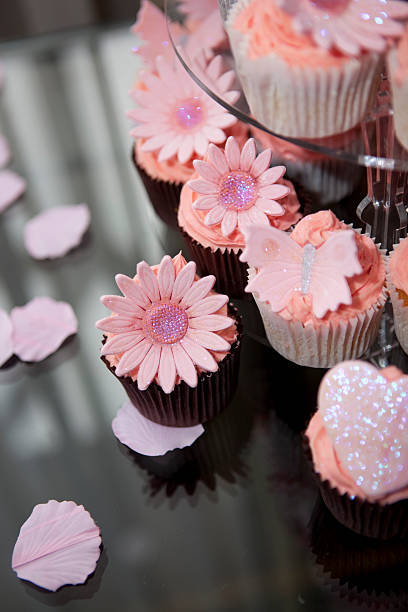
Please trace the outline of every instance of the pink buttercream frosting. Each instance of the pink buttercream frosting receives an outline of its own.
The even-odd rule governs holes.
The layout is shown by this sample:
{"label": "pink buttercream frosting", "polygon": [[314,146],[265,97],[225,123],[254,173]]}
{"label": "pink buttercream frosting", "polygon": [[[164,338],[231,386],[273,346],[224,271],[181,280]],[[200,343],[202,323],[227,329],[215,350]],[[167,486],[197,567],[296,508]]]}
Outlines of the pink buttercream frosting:
{"label": "pink buttercream frosting", "polygon": [[[354,317],[358,314],[366,311],[377,302],[382,294],[385,280],[385,267],[381,254],[372,239],[356,232],[355,236],[358,252],[358,258],[363,272],[347,279],[351,293],[352,301],[350,305],[341,304],[336,311],[328,311],[324,317],[318,319],[312,312],[312,296],[308,294],[304,295],[299,292],[294,292],[286,308],[280,311],[279,315],[288,320],[296,320],[302,322],[304,326],[312,324],[315,328],[322,324],[347,320]],[[331,211],[322,211],[305,217],[296,225],[290,237],[302,247],[309,243],[318,248],[335,232],[349,229],[345,224],[339,221]]]}
{"label": "pink buttercream frosting", "polygon": [[389,266],[391,274],[391,279],[396,288],[403,291],[408,294],[408,239],[402,240],[391,254],[389,260]]}
{"label": "pink buttercream frosting", "polygon": [[[318,410],[312,418],[306,431],[306,435],[308,439],[312,454],[315,469],[322,479],[328,481],[331,487],[336,488],[342,496],[345,492],[351,497],[356,496],[371,502],[377,502],[382,505],[393,503],[408,497],[408,486],[391,493],[379,497],[371,496],[365,496],[360,488],[350,476],[340,462],[331,440],[325,428],[323,418]],[[396,381],[405,375],[396,366],[391,366],[381,370],[381,375],[385,377],[388,382]]]}

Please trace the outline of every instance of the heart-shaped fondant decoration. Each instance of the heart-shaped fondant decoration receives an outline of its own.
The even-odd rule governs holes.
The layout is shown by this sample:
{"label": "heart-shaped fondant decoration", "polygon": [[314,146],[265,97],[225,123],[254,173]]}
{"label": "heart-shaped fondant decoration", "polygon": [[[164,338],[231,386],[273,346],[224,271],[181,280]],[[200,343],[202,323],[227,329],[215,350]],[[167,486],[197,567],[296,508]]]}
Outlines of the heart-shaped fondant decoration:
{"label": "heart-shaped fondant decoration", "polygon": [[319,389],[318,405],[325,427],[341,463],[365,495],[372,497],[379,497],[408,485],[408,376],[403,375],[390,383],[378,369],[366,362],[360,361],[348,361],[337,365],[326,374]]}

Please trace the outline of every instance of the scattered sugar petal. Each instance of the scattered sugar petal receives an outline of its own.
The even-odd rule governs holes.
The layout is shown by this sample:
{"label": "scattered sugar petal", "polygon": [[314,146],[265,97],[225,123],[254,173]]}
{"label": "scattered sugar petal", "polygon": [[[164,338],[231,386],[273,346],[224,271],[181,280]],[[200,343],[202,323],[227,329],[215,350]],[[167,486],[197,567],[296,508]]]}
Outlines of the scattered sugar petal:
{"label": "scattered sugar petal", "polygon": [[28,252],[33,258],[40,259],[61,257],[72,249],[80,244],[84,235],[90,224],[90,213],[87,204],[61,206],[45,210],[27,222],[24,232],[24,238],[25,246]]}
{"label": "scattered sugar petal", "polygon": [[31,515],[22,526],[13,551],[12,560],[12,567],[19,578],[26,580],[51,591],[55,591],[60,587],[67,584],[82,584],[95,569],[100,553],[101,538],[99,529],[90,515],[82,505],[78,505],[72,501],[59,502],[51,499],[48,503],[36,505]]}
{"label": "scattered sugar petal", "polygon": [[147,456],[159,456],[177,448],[183,448],[189,446],[194,443],[196,439],[202,435],[204,429],[202,424],[190,427],[170,427],[161,425],[153,422],[144,417],[132,404],[130,401],[126,401],[119,410],[112,423],[112,428],[115,435],[120,441],[134,451]]}
{"label": "scattered sugar petal", "polygon": [[26,181],[21,177],[12,171],[10,170],[2,170],[0,173],[0,212],[4,211],[9,206],[23,194],[26,188]]}
{"label": "scattered sugar petal", "polygon": [[10,358],[14,352],[13,348],[12,335],[12,324],[9,316],[6,311],[0,309],[0,367],[4,365]]}
{"label": "scattered sugar petal", "polygon": [[37,297],[32,300],[22,307],[14,307],[11,312],[11,318],[13,329],[13,342],[14,352],[22,361],[36,362],[44,359],[56,351],[59,347],[68,337],[77,332],[78,326],[76,317],[71,306],[65,302],[60,302],[48,297]]}
{"label": "scattered sugar petal", "polygon": [[4,136],[0,134],[0,168],[4,167],[5,166],[9,163],[11,156],[10,148],[9,145],[8,140]]}

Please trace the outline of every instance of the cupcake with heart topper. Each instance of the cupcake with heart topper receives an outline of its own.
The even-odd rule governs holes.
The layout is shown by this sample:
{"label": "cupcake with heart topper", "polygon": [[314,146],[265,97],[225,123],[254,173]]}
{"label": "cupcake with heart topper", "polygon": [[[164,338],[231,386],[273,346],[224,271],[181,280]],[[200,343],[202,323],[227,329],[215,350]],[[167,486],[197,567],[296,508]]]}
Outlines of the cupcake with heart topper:
{"label": "cupcake with heart topper", "polygon": [[188,262],[180,254],[173,258],[166,255],[158,266],[151,267],[144,261],[137,264],[137,275],[133,278],[118,273],[116,281],[124,296],[107,295],[101,298],[102,303],[112,311],[112,315],[95,323],[97,327],[105,332],[101,356],[109,370],[119,379],[133,404],[146,418],[162,425],[186,427],[202,423],[212,418],[229,403],[236,388],[242,332],[239,315],[232,305],[228,304],[228,296],[215,293],[212,289],[215,282],[215,276],[197,277],[195,262]]}
{"label": "cupcake with heart topper", "polygon": [[408,536],[408,474],[407,470],[408,454],[408,376],[393,366],[380,370],[365,361],[348,361],[339,364],[327,373],[323,379],[318,392],[318,408],[311,420],[306,431],[309,454],[313,462],[314,470],[319,477],[322,498],[328,508],[339,522],[361,535],[385,539]]}
{"label": "cupcake with heart topper", "polygon": [[286,358],[300,365],[323,368],[330,367],[343,360],[360,357],[373,343],[377,334],[382,311],[386,300],[385,284],[385,267],[382,254],[371,239],[339,221],[331,211],[322,211],[302,218],[290,234],[271,227],[250,226],[245,232],[246,247],[240,259],[249,264],[249,281],[245,291],[253,294],[262,316],[267,337],[273,348]]}

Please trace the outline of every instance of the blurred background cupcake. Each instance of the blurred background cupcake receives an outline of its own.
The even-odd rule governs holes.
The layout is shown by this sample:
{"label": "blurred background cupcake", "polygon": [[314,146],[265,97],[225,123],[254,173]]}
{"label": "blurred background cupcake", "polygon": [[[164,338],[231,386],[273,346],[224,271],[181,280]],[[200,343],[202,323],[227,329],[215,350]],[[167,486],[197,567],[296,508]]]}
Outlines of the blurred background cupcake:
{"label": "blurred background cupcake", "polygon": [[387,59],[388,74],[392,88],[393,110],[394,123],[396,136],[401,144],[408,150],[408,26],[407,26],[402,37],[397,47],[390,50]]}

